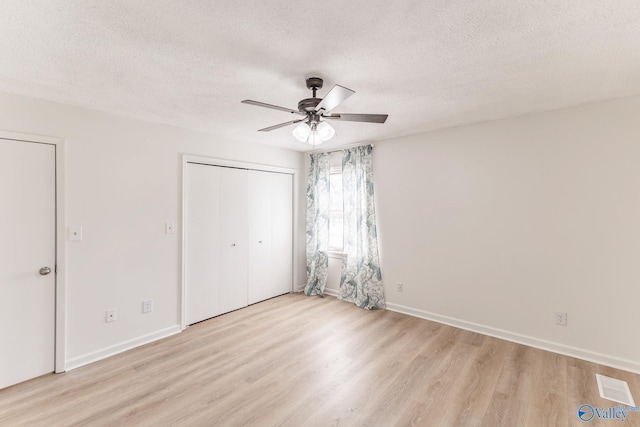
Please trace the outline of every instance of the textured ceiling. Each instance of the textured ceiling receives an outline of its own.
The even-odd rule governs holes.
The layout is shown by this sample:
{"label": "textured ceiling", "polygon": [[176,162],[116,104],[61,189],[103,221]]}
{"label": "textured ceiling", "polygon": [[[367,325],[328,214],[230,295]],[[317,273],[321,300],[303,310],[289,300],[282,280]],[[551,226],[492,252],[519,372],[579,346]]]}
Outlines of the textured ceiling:
{"label": "textured ceiling", "polygon": [[221,138],[261,143],[305,151],[310,147],[293,139],[290,126],[266,134],[255,130],[292,119],[290,114],[239,103],[246,98],[296,109],[298,100],[311,96],[303,79],[316,75],[325,78],[325,88],[317,95],[321,97],[336,83],[357,91],[334,112],[389,113],[387,124],[333,122],[338,134],[327,146],[344,145],[620,97],[640,94],[640,2],[636,0],[486,1],[432,0],[390,2],[386,0],[302,2],[278,0],[208,0],[183,2],[160,0],[115,1],[91,0],[1,0],[0,5],[0,91],[88,107],[152,121],[205,131]]}

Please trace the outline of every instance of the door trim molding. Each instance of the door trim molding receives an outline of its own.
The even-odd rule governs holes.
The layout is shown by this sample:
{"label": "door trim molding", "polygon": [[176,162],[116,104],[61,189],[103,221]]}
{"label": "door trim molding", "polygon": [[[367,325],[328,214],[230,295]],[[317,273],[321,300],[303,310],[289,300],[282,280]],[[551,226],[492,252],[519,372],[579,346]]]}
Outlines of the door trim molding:
{"label": "door trim molding", "polygon": [[181,330],[186,329],[186,310],[185,306],[186,300],[186,276],[185,266],[186,236],[184,232],[185,228],[186,214],[186,205],[185,201],[186,193],[186,176],[188,163],[195,163],[209,165],[262,171],[288,174],[292,175],[293,185],[293,214],[292,234],[293,238],[292,246],[293,250],[292,257],[292,287],[291,292],[295,291],[294,287],[297,279],[298,271],[298,248],[299,244],[298,231],[298,195],[299,191],[298,176],[297,169],[225,159],[193,155],[183,154],[182,159],[182,208],[181,212],[182,216],[181,221],[181,273],[180,296],[181,300],[178,305],[180,313],[180,318]]}
{"label": "door trim molding", "polygon": [[54,352],[55,356],[54,367],[56,373],[65,372],[66,354],[66,251],[65,226],[66,221],[65,210],[66,203],[65,192],[65,141],[60,138],[48,136],[29,134],[0,130],[0,139],[4,139],[32,143],[50,144],[55,146],[56,204],[55,258],[56,268],[55,284],[56,288],[55,297],[55,345]]}

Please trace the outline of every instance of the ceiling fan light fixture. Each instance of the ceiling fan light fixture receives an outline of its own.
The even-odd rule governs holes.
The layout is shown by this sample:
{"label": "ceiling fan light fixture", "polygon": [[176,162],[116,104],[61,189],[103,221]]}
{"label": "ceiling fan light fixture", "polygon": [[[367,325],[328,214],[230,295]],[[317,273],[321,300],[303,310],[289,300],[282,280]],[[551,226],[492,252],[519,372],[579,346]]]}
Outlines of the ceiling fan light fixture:
{"label": "ceiling fan light fixture", "polygon": [[311,145],[319,145],[332,138],[335,134],[334,128],[326,122],[315,123],[301,122],[292,132],[294,137],[301,142],[307,142]]}
{"label": "ceiling fan light fixture", "polygon": [[314,146],[319,145],[325,142],[326,141],[322,140],[316,131],[312,132],[311,133],[307,141],[309,144]]}
{"label": "ceiling fan light fixture", "polygon": [[334,137],[335,135],[335,130],[331,125],[324,121],[323,121],[318,124],[316,129],[318,134],[318,135],[322,141],[327,141]]}
{"label": "ceiling fan light fixture", "polygon": [[311,130],[308,124],[304,122],[301,122],[293,131],[293,136],[298,140],[302,142],[306,142],[308,140],[310,133],[311,135]]}

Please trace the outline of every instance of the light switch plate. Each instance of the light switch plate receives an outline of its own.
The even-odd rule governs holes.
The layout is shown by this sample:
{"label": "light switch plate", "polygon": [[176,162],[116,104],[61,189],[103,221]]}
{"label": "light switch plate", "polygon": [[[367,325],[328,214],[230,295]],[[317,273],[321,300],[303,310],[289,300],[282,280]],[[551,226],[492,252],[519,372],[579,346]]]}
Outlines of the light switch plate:
{"label": "light switch plate", "polygon": [[71,241],[81,241],[82,239],[82,226],[68,226],[68,240]]}

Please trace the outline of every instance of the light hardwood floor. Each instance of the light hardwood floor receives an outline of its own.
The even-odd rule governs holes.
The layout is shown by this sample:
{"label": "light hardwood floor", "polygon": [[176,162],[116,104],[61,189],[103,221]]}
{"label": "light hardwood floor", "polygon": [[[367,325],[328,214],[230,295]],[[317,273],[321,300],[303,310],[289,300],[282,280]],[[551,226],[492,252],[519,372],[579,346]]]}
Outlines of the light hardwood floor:
{"label": "light hardwood floor", "polygon": [[[577,418],[577,409],[583,402],[604,408],[617,405],[598,397],[595,372],[627,380],[636,399],[640,401],[640,376],[389,311],[365,311],[330,297],[322,298],[292,294],[273,299],[195,325],[180,334],[63,374],[44,376],[0,391],[0,425],[157,426],[172,425],[195,426],[438,426],[616,426],[620,421],[595,419],[587,424]],[[640,426],[640,412],[634,412],[621,425]]]}

